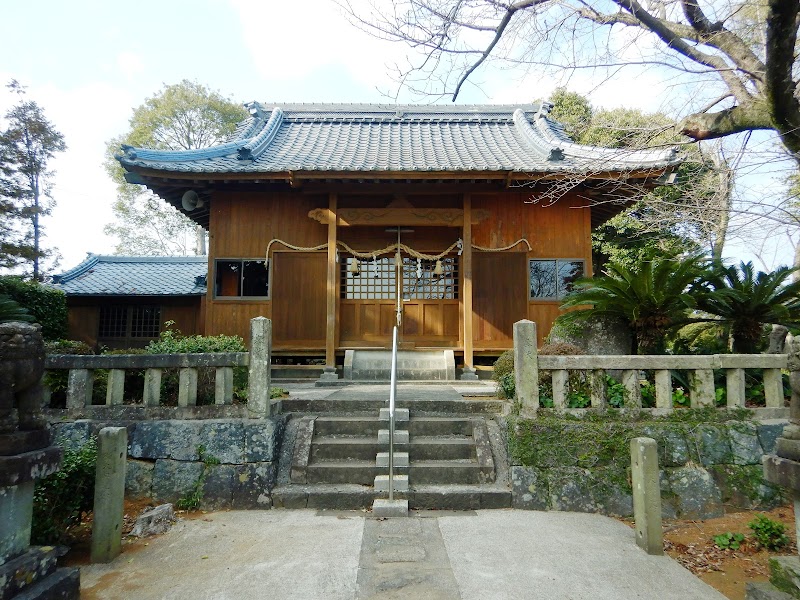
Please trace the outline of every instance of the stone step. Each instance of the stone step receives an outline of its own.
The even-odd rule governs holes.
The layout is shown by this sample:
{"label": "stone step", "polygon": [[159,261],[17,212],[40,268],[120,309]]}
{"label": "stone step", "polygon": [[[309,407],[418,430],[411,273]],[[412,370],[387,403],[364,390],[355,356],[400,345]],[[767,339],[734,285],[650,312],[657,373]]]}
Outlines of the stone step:
{"label": "stone step", "polygon": [[[410,510],[471,510],[511,508],[511,491],[505,486],[494,484],[468,485],[448,485],[412,484],[408,492],[397,494],[397,497],[408,498]],[[369,509],[376,497],[387,497],[386,493],[376,494],[372,486],[345,484],[316,484],[312,485],[284,485],[276,487],[272,492],[273,506],[277,508],[305,508],[339,510],[348,510]]]}
{"label": "stone step", "polygon": [[430,460],[442,460],[475,459],[476,455],[473,437],[459,437],[446,438],[438,437],[415,437],[410,440],[409,449],[409,453],[411,461]]}
{"label": "stone step", "polygon": [[475,424],[475,420],[465,417],[442,417],[428,416],[420,417],[412,416],[407,427],[412,438],[419,436],[450,436],[454,435],[469,436],[473,435]]}
{"label": "stone step", "polygon": [[[397,379],[401,381],[455,381],[455,367],[454,354],[452,350],[402,350],[397,352]],[[346,350],[344,362],[343,375],[345,380],[377,381],[389,382],[391,375],[392,351],[375,349],[373,350]]]}
{"label": "stone step", "polygon": [[[409,408],[397,408],[396,406],[394,414],[395,423],[408,422],[410,417],[410,412]],[[388,422],[390,419],[389,408],[380,408],[379,414],[379,418],[381,421]]]}
{"label": "stone step", "polygon": [[[436,414],[459,415],[471,415],[502,414],[507,410],[509,402],[490,398],[464,398],[459,400],[442,400],[430,399],[398,400],[396,404],[397,408],[409,408],[414,415]],[[388,403],[387,399],[356,399],[350,400],[293,398],[282,398],[282,412],[289,413],[328,415],[343,414],[373,416]]]}
{"label": "stone step", "polygon": [[[393,468],[409,468],[409,452],[395,452],[394,455]],[[380,468],[388,469],[389,463],[389,452],[379,452],[376,456],[376,466]]]}
{"label": "stone step", "polygon": [[376,436],[364,437],[338,436],[316,436],[312,439],[311,452],[311,461],[330,459],[346,459],[369,460],[375,457],[381,448]]}
{"label": "stone step", "polygon": [[476,461],[468,460],[435,460],[417,461],[412,459],[409,471],[409,478],[415,484],[471,484],[486,483],[491,481],[491,475],[485,472]]}
{"label": "stone step", "polygon": [[315,419],[314,424],[314,432],[315,436],[342,436],[375,437],[377,440],[378,431],[386,426],[375,416],[320,416]]}
{"label": "stone step", "polygon": [[[394,444],[409,444],[409,431],[402,429],[395,429],[394,433],[392,437]],[[382,429],[378,430],[377,441],[383,447],[389,446],[390,437],[390,433],[389,429]]]}
{"label": "stone step", "polygon": [[[409,479],[408,475],[394,474],[392,480],[392,484],[395,492],[408,492],[409,486]],[[374,489],[376,493],[381,495],[384,493],[388,494],[389,486],[389,477],[387,473],[386,475],[377,475],[374,479]]]}
{"label": "stone step", "polygon": [[307,483],[314,484],[318,483],[372,485],[376,476],[384,473],[386,469],[376,467],[374,457],[370,460],[324,460],[308,464],[306,469]]}

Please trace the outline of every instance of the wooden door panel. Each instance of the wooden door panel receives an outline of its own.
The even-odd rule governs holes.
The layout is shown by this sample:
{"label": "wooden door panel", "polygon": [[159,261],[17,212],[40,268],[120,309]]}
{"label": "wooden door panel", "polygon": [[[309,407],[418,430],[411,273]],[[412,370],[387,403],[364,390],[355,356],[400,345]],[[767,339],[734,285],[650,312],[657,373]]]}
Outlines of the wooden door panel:
{"label": "wooden door panel", "polygon": [[324,346],[326,329],[326,310],[327,264],[325,253],[299,253],[277,252],[273,254],[272,281],[273,329],[276,345],[306,347]]}
{"label": "wooden door panel", "polygon": [[473,332],[476,347],[491,348],[511,347],[513,340],[513,323],[528,317],[527,283],[527,255],[523,253],[508,252],[488,253],[476,252],[473,256]]}

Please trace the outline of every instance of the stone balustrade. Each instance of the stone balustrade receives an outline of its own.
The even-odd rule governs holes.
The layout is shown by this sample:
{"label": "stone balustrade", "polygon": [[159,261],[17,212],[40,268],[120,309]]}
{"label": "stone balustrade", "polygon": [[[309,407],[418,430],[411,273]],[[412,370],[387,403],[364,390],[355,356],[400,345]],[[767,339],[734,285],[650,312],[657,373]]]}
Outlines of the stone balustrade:
{"label": "stone balustrade", "polygon": [[633,409],[642,409],[641,371],[655,371],[655,411],[663,414],[673,410],[673,371],[688,371],[689,381],[688,392],[691,408],[715,407],[716,393],[714,382],[714,371],[724,370],[726,383],[726,407],[732,409],[745,407],[745,369],[757,369],[761,371],[764,385],[765,408],[780,415],[775,409],[785,409],[785,398],[781,371],[788,368],[787,354],[652,355],[585,355],[575,356],[539,355],[528,341],[536,337],[536,324],[528,320],[515,323],[515,368],[517,397],[524,412],[535,412],[539,407],[539,371],[549,371],[551,379],[554,409],[561,411],[566,410],[569,391],[569,373],[574,370],[588,373],[591,408],[602,409],[607,407],[606,371],[614,371],[621,374],[620,380],[626,390],[625,407]]}
{"label": "stone balustrade", "polygon": [[[218,407],[232,406],[233,400],[233,382],[234,368],[245,367],[249,368],[247,408],[237,412],[209,411],[207,418],[246,416],[260,417],[271,416],[274,407],[270,401],[270,372],[262,366],[270,364],[271,348],[271,323],[269,319],[259,317],[251,320],[251,346],[249,352],[175,354],[87,355],[48,355],[45,360],[45,371],[67,370],[69,374],[66,393],[66,410],[74,412],[93,406],[94,375],[96,370],[108,370],[105,407],[120,407],[125,397],[125,371],[130,370],[144,371],[144,384],[140,407],[154,409],[162,406],[161,382],[164,369],[179,369],[177,408],[197,407],[198,369],[215,369],[214,405]],[[170,416],[154,412],[153,418],[164,418]],[[180,414],[175,417],[188,418],[189,414]]]}

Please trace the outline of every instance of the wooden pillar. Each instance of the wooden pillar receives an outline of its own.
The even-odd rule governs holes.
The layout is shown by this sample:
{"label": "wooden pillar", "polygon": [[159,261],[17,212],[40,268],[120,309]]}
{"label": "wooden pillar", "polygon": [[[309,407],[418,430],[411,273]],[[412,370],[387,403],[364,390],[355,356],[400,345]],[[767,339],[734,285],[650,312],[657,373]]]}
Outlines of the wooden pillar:
{"label": "wooden pillar", "polygon": [[472,235],[471,194],[463,194],[463,231],[462,235],[463,249],[461,260],[461,267],[463,275],[462,297],[463,319],[463,334],[464,368],[462,379],[475,380],[477,376],[474,369],[473,348],[473,302],[472,279],[473,275],[472,264]]}
{"label": "wooden pillar", "polygon": [[337,271],[338,265],[336,261],[337,227],[338,223],[337,210],[338,196],[332,192],[329,196],[327,267],[326,324],[326,356],[325,379],[337,379],[335,368],[336,318],[337,292]]}

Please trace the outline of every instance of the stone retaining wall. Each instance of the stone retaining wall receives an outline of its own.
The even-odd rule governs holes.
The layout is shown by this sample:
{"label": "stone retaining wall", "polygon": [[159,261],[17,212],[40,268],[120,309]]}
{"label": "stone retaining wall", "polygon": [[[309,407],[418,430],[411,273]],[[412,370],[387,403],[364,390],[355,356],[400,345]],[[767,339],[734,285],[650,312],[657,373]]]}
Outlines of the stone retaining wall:
{"label": "stone retaining wall", "polygon": [[[271,507],[271,491],[276,483],[280,446],[285,425],[285,416],[262,419],[167,420],[151,421],[116,421],[80,420],[53,424],[53,439],[64,448],[79,448],[106,426],[125,426],[128,431],[128,456],[126,480],[126,496],[130,498],[149,498],[157,502],[175,502],[192,491],[206,468],[203,484],[201,507],[210,509],[231,508],[243,509]],[[201,450],[208,464],[201,462]]]}
{"label": "stone retaining wall", "polygon": [[[786,501],[779,488],[763,480],[762,455],[774,453],[776,440],[787,421],[775,420],[762,422],[734,421],[710,424],[652,423],[630,425],[630,437],[644,436],[653,438],[658,442],[663,517],[668,518],[709,518],[722,515],[726,506],[748,509],[769,509]],[[551,439],[561,439],[565,442],[552,452],[545,448],[518,449],[514,460],[514,423],[509,429],[513,463],[511,469],[513,507],[518,509],[593,512],[630,517],[633,513],[630,483],[630,455],[621,451],[604,455],[599,449],[605,440],[599,439],[583,448],[562,452],[570,436],[559,430]],[[554,432],[546,427],[564,427],[571,435],[584,426],[591,437],[594,425],[579,422],[535,425],[531,439],[546,438]],[[518,460],[524,453],[525,461]]]}

